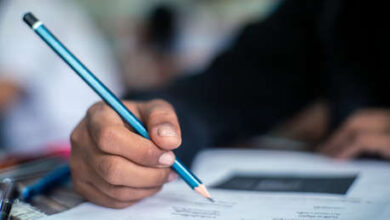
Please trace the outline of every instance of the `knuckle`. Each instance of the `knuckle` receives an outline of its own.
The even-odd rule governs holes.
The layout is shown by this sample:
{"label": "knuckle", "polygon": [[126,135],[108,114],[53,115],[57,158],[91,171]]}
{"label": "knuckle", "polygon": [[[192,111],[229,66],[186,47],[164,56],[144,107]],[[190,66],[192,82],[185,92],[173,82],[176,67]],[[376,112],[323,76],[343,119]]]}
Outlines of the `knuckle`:
{"label": "knuckle", "polygon": [[80,182],[76,180],[72,180],[72,186],[76,193],[81,194],[79,195],[83,195],[84,194],[84,190],[82,190],[82,188],[80,184],[81,184]]}
{"label": "knuckle", "polygon": [[134,204],[133,202],[124,203],[119,201],[111,201],[113,202],[109,205],[111,208],[118,209],[123,209],[130,206]]}
{"label": "knuckle", "polygon": [[124,101],[124,103],[128,109],[129,108],[131,110],[137,109],[137,105],[141,104],[141,102],[126,101]]}
{"label": "knuckle", "polygon": [[81,181],[77,181],[77,180],[73,182],[73,179],[72,181],[72,186],[75,192],[80,195],[86,198],[89,197],[88,194],[88,193],[85,189],[85,184],[87,184]]}
{"label": "knuckle", "polygon": [[155,109],[154,109],[150,112],[149,117],[152,118],[165,118],[170,117],[174,115],[172,111],[170,109],[162,108],[157,108]]}
{"label": "knuckle", "polygon": [[84,162],[78,158],[80,157],[73,155],[75,154],[71,154],[69,161],[69,167],[71,171],[72,178],[79,179],[80,173],[84,172],[83,171],[82,169],[83,164],[80,164]]}
{"label": "knuckle", "polygon": [[156,174],[154,178],[155,178],[154,181],[158,184],[160,185],[165,183],[168,177],[170,171],[168,170],[170,169],[160,169],[158,173],[157,171]]}
{"label": "knuckle", "polygon": [[81,131],[82,133],[80,126],[81,126],[81,122],[72,132],[70,136],[71,145],[72,147],[76,147],[78,142],[81,140]]}
{"label": "knuckle", "polygon": [[142,199],[141,195],[138,189],[123,188],[121,189],[112,189],[112,191],[110,193],[111,196],[116,199],[122,202],[130,202],[135,200]]}
{"label": "knuckle", "polygon": [[101,128],[97,136],[97,142],[98,148],[104,152],[107,152],[110,147],[111,140],[115,138],[116,136],[115,127],[109,126],[111,127],[107,127]]}
{"label": "knuckle", "polygon": [[134,195],[135,193],[131,191],[133,190],[129,190],[121,189],[123,190],[116,189],[112,191],[111,194],[113,197],[122,202],[124,202],[134,200]]}
{"label": "knuckle", "polygon": [[107,159],[98,164],[99,169],[104,179],[109,183],[115,185],[120,185],[120,164],[118,160],[114,158],[109,158],[111,159]]}
{"label": "knuckle", "polygon": [[74,149],[78,146],[77,144],[79,141],[79,134],[75,131],[73,131],[70,136],[71,148]]}
{"label": "knuckle", "polygon": [[94,113],[98,111],[103,109],[105,104],[101,101],[99,101],[95,103],[90,106],[90,107],[87,111],[87,117],[90,117],[94,115]]}
{"label": "knuckle", "polygon": [[75,146],[75,142],[76,144],[79,138],[79,136],[77,130],[75,130],[77,129],[73,130],[70,136],[70,137],[72,148],[74,144]]}
{"label": "knuckle", "polygon": [[170,106],[170,104],[166,101],[162,99],[154,99],[150,102],[153,103],[155,105],[166,105]]}
{"label": "knuckle", "polygon": [[159,152],[155,149],[154,149],[151,147],[146,147],[143,154],[141,160],[149,164],[155,164],[157,163],[158,159]]}
{"label": "knuckle", "polygon": [[160,114],[164,115],[173,113],[174,111],[174,110],[173,106],[164,100],[160,99],[156,99],[151,101],[151,110],[150,114]]}

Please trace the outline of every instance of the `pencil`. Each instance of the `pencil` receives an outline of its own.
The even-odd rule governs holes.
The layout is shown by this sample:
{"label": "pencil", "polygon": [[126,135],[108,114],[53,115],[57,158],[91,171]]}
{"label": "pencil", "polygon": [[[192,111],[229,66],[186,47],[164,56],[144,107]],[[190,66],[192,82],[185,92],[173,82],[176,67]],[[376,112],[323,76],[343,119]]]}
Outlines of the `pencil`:
{"label": "pencil", "polygon": [[[80,61],[44,26],[42,22],[37,19],[30,11],[24,15],[23,19],[39,36],[47,45],[53,49],[55,53],[63,59],[95,92],[115,111],[119,114],[120,117],[132,127],[142,136],[145,138],[150,139],[149,134],[140,120],[138,120],[130,110],[126,108],[122,102]],[[194,190],[211,201],[213,201],[207,189],[197,177],[176,158],[171,168]]]}
{"label": "pencil", "polygon": [[14,181],[8,178],[6,178],[1,182],[3,186],[4,184],[3,191],[1,196],[0,211],[0,220],[7,220],[9,219],[13,203],[17,195],[16,187],[15,186]]}
{"label": "pencil", "polygon": [[41,194],[48,191],[52,188],[57,186],[68,181],[70,177],[70,170],[69,165],[65,164],[67,165],[62,165],[58,168],[57,168],[45,175],[37,181],[34,183],[25,187],[22,191],[20,197],[23,201],[31,201],[33,197],[39,194]]}

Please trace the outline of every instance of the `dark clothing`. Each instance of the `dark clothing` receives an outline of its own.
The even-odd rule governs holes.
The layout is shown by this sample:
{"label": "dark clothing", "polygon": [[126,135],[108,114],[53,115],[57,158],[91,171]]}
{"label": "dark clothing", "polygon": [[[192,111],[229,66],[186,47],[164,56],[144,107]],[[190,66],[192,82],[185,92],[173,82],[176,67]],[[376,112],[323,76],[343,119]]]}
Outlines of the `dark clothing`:
{"label": "dark clothing", "polygon": [[358,108],[375,106],[384,107],[389,105],[390,100],[386,92],[389,82],[385,74],[389,72],[388,57],[390,36],[386,31],[388,14],[379,1],[369,2],[358,0],[285,0],[271,17],[259,23],[252,24],[245,28],[232,47],[216,58],[204,73],[178,80],[168,87],[154,92],[128,96],[128,98],[164,98],[174,105],[181,121],[183,136],[183,146],[176,153],[188,164],[197,147],[221,145],[257,134],[264,133],[277,123],[288,118],[319,97],[327,99],[331,108],[333,127],[337,126],[341,121]]}

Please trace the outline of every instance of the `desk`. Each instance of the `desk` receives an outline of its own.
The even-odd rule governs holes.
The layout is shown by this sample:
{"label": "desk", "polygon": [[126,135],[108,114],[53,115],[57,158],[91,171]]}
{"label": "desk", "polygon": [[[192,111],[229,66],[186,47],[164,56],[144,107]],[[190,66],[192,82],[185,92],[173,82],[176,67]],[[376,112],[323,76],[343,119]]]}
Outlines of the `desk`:
{"label": "desk", "polygon": [[[51,156],[53,157],[47,157],[18,165],[6,168],[0,169],[0,179],[7,177],[14,179],[16,182],[19,190],[25,186],[30,184],[37,180],[44,175],[61,165],[67,162],[63,157]],[[73,207],[79,204],[84,201],[83,199],[72,190],[70,183],[69,183],[55,189],[44,195],[39,195],[34,198],[30,203],[30,205],[48,215],[50,215],[64,211]],[[28,212],[24,203],[17,203],[15,206],[19,208],[19,211],[23,212],[24,209]],[[27,218],[32,220],[35,218]]]}
{"label": "desk", "polygon": [[[250,209],[252,216],[260,217],[278,215],[274,218],[259,218],[263,219],[313,219],[320,220],[324,219],[351,220],[365,220],[369,219],[382,220],[389,220],[390,214],[390,163],[382,161],[373,161],[365,160],[346,162],[334,161],[328,158],[311,153],[269,150],[221,149],[210,149],[200,153],[195,160],[193,169],[195,173],[199,174],[207,185],[215,186],[234,173],[254,175],[275,176],[285,175],[313,177],[334,176],[344,177],[348,174],[347,182],[353,179],[351,184],[341,191],[328,191],[324,190],[303,192],[304,191],[288,192],[275,192],[276,187],[279,190],[287,185],[270,186],[269,181],[255,187],[258,192],[230,191],[211,187],[212,192],[216,195],[216,205],[211,206],[200,198],[193,194],[183,182],[178,182],[166,185],[162,192],[129,208],[121,210],[113,210],[87,203],[80,204],[83,200],[71,190],[69,185],[59,188],[44,196],[38,196],[31,204],[50,215],[60,212],[59,216],[53,215],[47,220],[68,219],[73,219],[77,216],[85,216],[98,220],[105,216],[110,216],[114,219],[130,219],[136,215],[138,220],[155,219],[153,215],[158,215],[160,219],[197,219],[188,217],[188,215],[209,215],[214,219],[233,219],[242,212],[235,212],[236,209],[244,210],[248,207],[259,207]],[[65,162],[54,158],[45,162],[59,165]],[[305,218],[301,216],[320,214],[325,217]],[[33,180],[25,179],[19,183],[25,184]],[[237,202],[234,198],[247,198]],[[36,166],[41,166],[44,161],[40,161]],[[143,216],[148,209],[148,216]],[[225,205],[230,207],[227,209],[223,209]],[[314,209],[323,209],[318,212]],[[256,200],[260,205],[256,206]],[[76,208],[64,211],[76,206]],[[284,208],[279,210],[279,206]]]}
{"label": "desk", "polygon": [[[117,210],[106,208],[89,203],[84,203],[70,210],[43,219],[43,220],[88,219],[100,220],[111,219],[129,220],[133,219],[142,220],[180,220],[184,219],[189,220],[209,219],[220,220],[254,219],[269,220],[366,220],[370,219],[381,220],[390,220],[390,163],[381,161],[372,161],[368,160],[341,162],[313,153],[267,150],[210,149],[200,153],[194,163],[193,171],[201,177],[206,185],[210,186],[210,192],[215,199],[215,203],[211,203],[203,198],[197,196],[180,180],[166,185],[161,192],[134,205],[125,209]],[[222,187],[217,187],[218,183],[222,182],[237,174],[250,176],[256,175],[255,187],[251,186],[244,190],[232,190],[237,186],[236,182],[232,181]],[[301,181],[303,179],[316,182],[314,187],[306,188],[308,181]],[[335,179],[340,186],[336,185],[336,189],[329,189],[329,185],[335,187],[331,179]],[[286,176],[293,176],[287,181],[275,181]],[[249,182],[239,182],[244,185]],[[266,181],[257,181],[262,178]]]}

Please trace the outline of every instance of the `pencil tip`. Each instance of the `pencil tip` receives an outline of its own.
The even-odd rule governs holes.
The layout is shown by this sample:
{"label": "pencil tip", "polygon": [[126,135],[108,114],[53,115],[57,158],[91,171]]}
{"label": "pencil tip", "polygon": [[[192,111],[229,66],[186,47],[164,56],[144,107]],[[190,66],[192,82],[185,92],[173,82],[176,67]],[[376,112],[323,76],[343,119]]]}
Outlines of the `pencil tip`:
{"label": "pencil tip", "polygon": [[215,203],[214,198],[213,200],[210,196],[209,198],[207,198],[210,202]]}
{"label": "pencil tip", "polygon": [[197,187],[193,189],[196,191],[204,197],[210,200],[210,201],[214,199],[211,199],[211,197],[206,187],[202,184]]}

